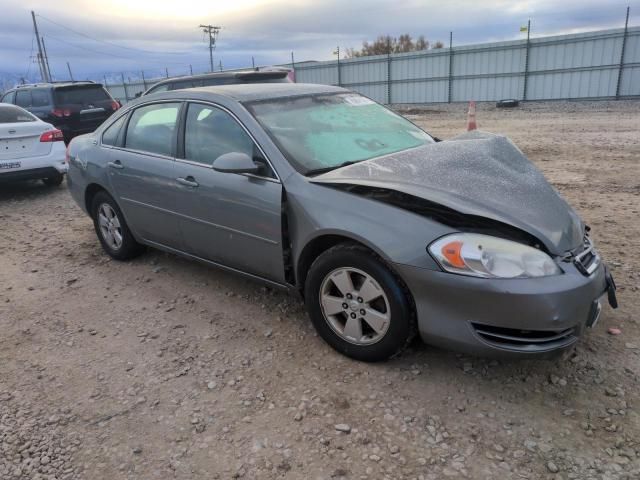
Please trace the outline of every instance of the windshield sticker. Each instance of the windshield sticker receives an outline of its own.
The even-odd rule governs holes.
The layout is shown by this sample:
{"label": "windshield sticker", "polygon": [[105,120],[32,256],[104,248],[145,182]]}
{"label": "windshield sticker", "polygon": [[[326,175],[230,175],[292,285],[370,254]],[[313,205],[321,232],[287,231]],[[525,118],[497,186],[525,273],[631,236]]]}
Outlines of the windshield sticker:
{"label": "windshield sticker", "polygon": [[353,106],[362,106],[376,104],[373,101],[365,97],[357,95],[349,95],[344,97],[344,101],[349,104]]}

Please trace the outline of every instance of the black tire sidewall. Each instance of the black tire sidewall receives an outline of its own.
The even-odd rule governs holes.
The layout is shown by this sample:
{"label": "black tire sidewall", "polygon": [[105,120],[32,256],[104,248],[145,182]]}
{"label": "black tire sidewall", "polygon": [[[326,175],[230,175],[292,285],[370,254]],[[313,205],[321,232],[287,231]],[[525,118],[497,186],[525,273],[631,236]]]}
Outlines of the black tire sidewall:
{"label": "black tire sidewall", "polygon": [[[341,245],[332,248],[320,255],[313,263],[308,273],[305,285],[305,301],[307,310],[314,326],[322,338],[337,351],[357,360],[371,362],[385,360],[402,351],[413,336],[414,318],[411,303],[400,281],[392,271],[373,253],[357,246]],[[388,331],[380,341],[370,345],[355,345],[348,342],[335,333],[324,317],[320,303],[320,288],[325,277],[334,269],[350,267],[364,271],[377,281],[387,296],[391,312],[391,320]]]}
{"label": "black tire sidewall", "polygon": [[51,186],[53,187],[61,185],[61,184],[64,179],[64,175],[62,174],[57,174],[57,175],[49,177],[42,179],[44,184],[47,186]]}
{"label": "black tire sidewall", "polygon": [[[113,258],[117,260],[127,260],[136,256],[140,253],[141,247],[134,238],[129,229],[123,214],[116,202],[110,195],[103,191],[96,194],[92,201],[91,212],[95,230],[99,240],[104,250]],[[115,211],[121,226],[123,241],[122,246],[117,250],[112,249],[106,242],[99,227],[98,218],[98,210],[101,204],[107,204]]]}

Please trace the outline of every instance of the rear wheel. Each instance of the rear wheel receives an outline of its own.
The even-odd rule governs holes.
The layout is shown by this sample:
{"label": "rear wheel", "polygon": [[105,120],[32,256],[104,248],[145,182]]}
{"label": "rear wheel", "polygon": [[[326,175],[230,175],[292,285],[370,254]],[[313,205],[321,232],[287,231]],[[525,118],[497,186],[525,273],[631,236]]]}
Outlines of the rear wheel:
{"label": "rear wheel", "polygon": [[365,361],[381,361],[398,354],[409,344],[416,331],[414,315],[409,295],[402,283],[380,258],[368,250],[356,244],[341,244],[326,251],[315,260],[309,271],[305,287],[305,299],[307,310],[318,333],[336,350],[354,359]]}
{"label": "rear wheel", "polygon": [[104,250],[113,258],[117,260],[127,260],[137,256],[144,250],[143,246],[136,242],[128,227],[121,211],[112,197],[102,190],[96,194],[92,202],[92,217],[94,221],[95,230]]}
{"label": "rear wheel", "polygon": [[63,174],[58,173],[49,177],[42,179],[43,183],[48,186],[59,186],[62,182],[64,178]]}

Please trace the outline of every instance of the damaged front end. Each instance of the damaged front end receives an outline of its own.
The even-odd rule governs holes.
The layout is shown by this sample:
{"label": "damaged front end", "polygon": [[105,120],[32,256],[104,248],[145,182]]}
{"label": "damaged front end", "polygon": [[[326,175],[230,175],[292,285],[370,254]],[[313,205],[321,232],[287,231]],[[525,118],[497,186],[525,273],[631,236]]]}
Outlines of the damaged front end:
{"label": "damaged front end", "polygon": [[335,184],[327,184],[327,186],[364,197],[415,213],[462,232],[474,232],[498,237],[522,243],[532,247],[540,249],[547,253],[544,245],[535,237],[529,233],[505,223],[481,216],[463,213],[443,205],[405,193],[385,188],[362,185],[344,184],[337,183]]}

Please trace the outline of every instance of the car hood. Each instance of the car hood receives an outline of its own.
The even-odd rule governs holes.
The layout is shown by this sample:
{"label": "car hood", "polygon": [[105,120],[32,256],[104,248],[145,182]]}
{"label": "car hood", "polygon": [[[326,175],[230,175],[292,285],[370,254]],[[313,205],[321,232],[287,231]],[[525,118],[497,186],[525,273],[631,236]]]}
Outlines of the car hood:
{"label": "car hood", "polygon": [[448,207],[461,213],[483,217],[511,225],[536,237],[554,254],[563,254],[580,246],[583,240],[584,226],[576,213],[548,182],[543,175],[508,138],[484,132],[467,132],[452,139],[365,161],[329,172],[310,179],[313,183],[358,185],[397,191]]}

